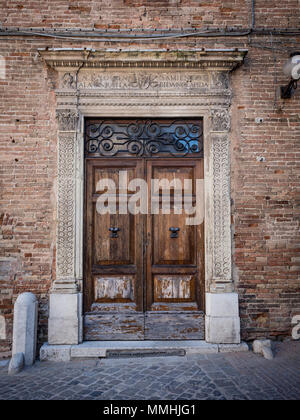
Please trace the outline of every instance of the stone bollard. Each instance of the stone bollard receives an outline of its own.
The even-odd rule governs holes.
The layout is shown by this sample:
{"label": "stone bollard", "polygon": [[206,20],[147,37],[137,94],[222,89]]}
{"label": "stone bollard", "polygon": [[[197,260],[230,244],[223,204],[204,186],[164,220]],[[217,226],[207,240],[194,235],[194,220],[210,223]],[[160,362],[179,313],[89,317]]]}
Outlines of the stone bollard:
{"label": "stone bollard", "polygon": [[253,351],[254,353],[263,355],[265,359],[269,360],[273,360],[274,359],[274,355],[272,351],[272,344],[271,340],[263,339],[259,339],[261,340],[255,340],[253,343]]}
{"label": "stone bollard", "polygon": [[[13,341],[12,358],[9,367],[9,373],[12,374],[16,373],[22,369],[22,363],[26,366],[30,366],[34,363],[36,356],[37,326],[38,304],[37,300],[34,294],[30,293],[24,293],[19,295],[16,301],[14,308],[13,337]],[[23,353],[23,358],[19,355]]]}
{"label": "stone bollard", "polygon": [[24,367],[24,354],[22,353],[17,353],[12,356],[12,357],[9,364],[9,368],[8,371],[9,375],[14,375],[22,371]]}

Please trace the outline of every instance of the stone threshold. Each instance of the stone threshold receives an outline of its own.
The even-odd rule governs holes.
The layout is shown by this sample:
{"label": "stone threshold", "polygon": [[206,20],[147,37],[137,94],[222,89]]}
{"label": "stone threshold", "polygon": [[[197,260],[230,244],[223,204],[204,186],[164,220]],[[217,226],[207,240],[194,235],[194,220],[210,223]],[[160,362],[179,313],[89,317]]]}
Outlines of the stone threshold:
{"label": "stone threshold", "polygon": [[90,342],[88,341],[78,345],[50,345],[46,343],[40,348],[40,361],[58,361],[65,362],[78,359],[106,358],[113,353],[124,352],[141,353],[145,352],[145,357],[150,352],[157,355],[165,353],[171,356],[173,352],[177,352],[184,351],[187,356],[201,354],[211,354],[237,352],[244,352],[249,351],[248,345],[243,342],[240,344],[211,344],[204,341],[98,341]]}

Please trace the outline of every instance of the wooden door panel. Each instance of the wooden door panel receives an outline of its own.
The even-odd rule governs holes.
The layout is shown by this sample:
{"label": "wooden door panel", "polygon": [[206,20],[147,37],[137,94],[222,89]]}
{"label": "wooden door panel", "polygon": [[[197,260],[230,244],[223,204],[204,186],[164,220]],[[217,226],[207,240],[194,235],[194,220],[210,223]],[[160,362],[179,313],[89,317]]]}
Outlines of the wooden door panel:
{"label": "wooden door panel", "polygon": [[[92,244],[93,266],[110,265],[136,265],[135,244],[135,224],[134,216],[118,214],[114,215],[107,214],[103,215],[98,214],[96,207],[96,203],[94,203],[93,220],[93,239]],[[112,237],[111,231],[109,229],[114,227],[120,229],[117,233],[117,238]],[[125,243],[128,246],[124,246]]]}
{"label": "wooden door panel", "polygon": [[127,313],[119,312],[110,310],[110,311],[91,314],[85,316],[84,331],[85,340],[90,341],[107,341],[111,340],[115,341],[120,340],[145,340],[144,323],[144,313]]}
{"label": "wooden door panel", "polygon": [[205,319],[202,312],[183,313],[178,311],[174,312],[168,311],[162,312],[147,312],[145,316],[145,340],[205,340],[204,330],[205,332]]}
{"label": "wooden door panel", "polygon": [[109,179],[113,181],[116,186],[116,191],[118,195],[121,192],[130,194],[131,192],[127,189],[120,189],[120,182],[119,184],[120,176],[124,180],[126,176],[129,184],[131,180],[136,177],[136,168],[130,167],[126,161],[126,165],[122,165],[122,161],[125,164],[124,160],[120,160],[118,166],[108,167],[103,167],[95,166],[93,172],[93,193],[102,193],[106,191],[106,188],[102,186],[100,181],[105,179]]}
{"label": "wooden door panel", "polygon": [[[173,213],[173,209],[171,209],[172,214],[168,215],[161,214],[152,216],[152,240],[153,265],[196,265],[196,251],[195,247],[196,229],[194,226],[187,226],[185,222],[186,215],[177,215]],[[177,238],[172,238],[172,233],[170,230],[171,227],[180,229]]]}
{"label": "wooden door panel", "polygon": [[95,301],[99,303],[104,302],[134,302],[135,292],[135,277],[128,275],[116,275],[112,276],[106,275],[100,275],[94,276],[95,294]]}
{"label": "wooden door panel", "polygon": [[[184,200],[183,189],[186,180],[191,181],[191,189],[186,190],[185,194],[189,194],[192,198],[195,196],[195,167],[193,164],[188,166],[188,162],[174,159],[166,161],[163,165],[159,162],[155,162],[148,164],[148,172],[151,171],[151,177],[159,182],[159,190],[155,189],[152,200],[160,205],[159,214],[152,215],[152,252],[154,265],[196,265],[196,250],[195,246],[196,236],[196,228],[193,226],[186,226],[186,219],[187,215],[184,210]],[[170,230],[171,228],[179,229],[175,235],[177,238],[171,236],[174,236]],[[169,206],[164,202],[169,198]],[[171,187],[169,191],[165,188],[169,186]]]}
{"label": "wooden door panel", "polygon": [[195,276],[189,275],[161,275],[153,275],[154,283],[154,302],[191,302],[195,301]]}
{"label": "wooden door panel", "polygon": [[[160,184],[160,195],[164,189],[164,182],[161,180],[166,180],[170,183],[173,193],[180,190],[176,188],[176,185],[179,185],[178,180],[183,187],[185,180],[189,180],[193,181],[195,178],[195,167],[190,167],[182,166],[182,163],[175,159],[176,160],[166,162],[165,159],[166,166],[152,166],[152,179],[156,179],[161,181]],[[193,182],[193,188],[192,192],[195,193],[195,185]],[[177,179],[177,182],[173,181]]]}
{"label": "wooden door panel", "polygon": [[[132,194],[127,190],[120,190],[119,178],[125,174],[128,183],[137,176],[135,167],[122,166],[122,162],[116,163],[114,161],[112,166],[94,165],[92,171],[92,177],[93,191],[92,195],[93,207],[92,247],[93,263],[94,268],[100,265],[122,265],[136,264],[135,255],[135,220],[133,216],[129,214],[120,214],[119,208],[119,194]],[[97,201],[102,193],[106,193],[108,200],[111,198],[115,204],[117,210],[116,214],[100,214],[97,210]],[[110,180],[116,186],[115,190],[112,190],[112,194],[109,194],[106,183],[100,184],[105,180]],[[110,230],[112,228],[120,229],[114,236]]]}

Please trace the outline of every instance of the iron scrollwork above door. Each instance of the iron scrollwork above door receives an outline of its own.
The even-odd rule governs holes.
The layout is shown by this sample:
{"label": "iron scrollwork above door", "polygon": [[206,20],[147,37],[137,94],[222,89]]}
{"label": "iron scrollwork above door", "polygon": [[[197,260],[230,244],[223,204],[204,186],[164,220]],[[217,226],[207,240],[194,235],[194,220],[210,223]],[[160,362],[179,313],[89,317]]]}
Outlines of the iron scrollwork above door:
{"label": "iron scrollwork above door", "polygon": [[136,119],[112,120],[86,120],[85,153],[87,157],[123,157],[169,157],[203,157],[203,123],[202,119],[182,119],[178,120],[162,119],[152,120]]}

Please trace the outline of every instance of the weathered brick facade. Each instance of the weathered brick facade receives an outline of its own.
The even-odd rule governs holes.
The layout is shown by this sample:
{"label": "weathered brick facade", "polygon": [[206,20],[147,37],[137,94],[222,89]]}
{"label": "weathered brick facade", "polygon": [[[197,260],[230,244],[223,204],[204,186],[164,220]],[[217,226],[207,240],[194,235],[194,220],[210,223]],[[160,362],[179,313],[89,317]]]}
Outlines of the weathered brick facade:
{"label": "weathered brick facade", "polygon": [[[0,351],[9,352],[11,347],[13,304],[19,293],[30,290],[40,298],[39,329],[39,341],[47,340],[47,300],[49,289],[55,277],[56,181],[57,155],[57,123],[55,117],[55,74],[45,66],[37,52],[39,48],[52,48],[139,49],[245,48],[249,50],[245,63],[232,75],[233,93],[231,144],[231,180],[234,277],[240,300],[243,339],[249,340],[261,336],[273,337],[290,335],[292,317],[300,312],[300,258],[299,231],[300,177],[300,89],[291,100],[281,100],[278,88],[288,82],[281,70],[290,53],[299,49],[300,33],[283,35],[275,31],[273,35],[253,33],[248,35],[211,38],[201,37],[176,38],[168,40],[119,43],[68,40],[38,36],[0,36],[0,53],[5,59],[7,77],[0,79],[0,147],[1,157],[0,180],[0,315],[6,319],[6,339],[0,339]],[[216,1],[168,0],[115,0],[107,1],[83,0],[7,1],[1,0],[0,21],[2,29],[33,28],[37,31],[59,29],[114,30],[134,28],[155,29],[195,28],[199,31],[232,28],[245,32],[251,24],[251,2],[247,0]],[[299,0],[279,2],[268,0],[256,0],[255,5],[255,28],[300,30]]]}

